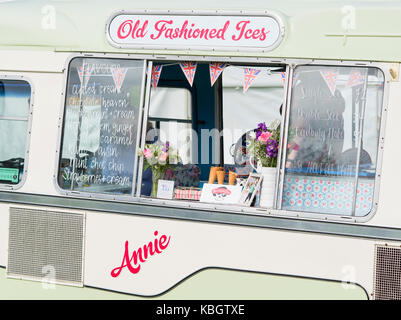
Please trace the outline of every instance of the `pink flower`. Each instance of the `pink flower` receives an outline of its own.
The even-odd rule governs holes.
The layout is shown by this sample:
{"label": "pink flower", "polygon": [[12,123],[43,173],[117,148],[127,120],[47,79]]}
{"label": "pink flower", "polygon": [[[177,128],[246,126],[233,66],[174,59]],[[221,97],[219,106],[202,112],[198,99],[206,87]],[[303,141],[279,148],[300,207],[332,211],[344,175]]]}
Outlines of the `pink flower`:
{"label": "pink flower", "polygon": [[153,156],[153,153],[151,149],[147,148],[148,149],[145,149],[143,153],[145,158],[149,159],[150,158]]}
{"label": "pink flower", "polygon": [[164,162],[167,160],[168,154],[167,152],[162,152],[162,153],[159,157],[159,161]]}
{"label": "pink flower", "polygon": [[259,141],[263,143],[266,143],[273,134],[270,132],[263,132],[263,134],[262,132],[258,138]]}

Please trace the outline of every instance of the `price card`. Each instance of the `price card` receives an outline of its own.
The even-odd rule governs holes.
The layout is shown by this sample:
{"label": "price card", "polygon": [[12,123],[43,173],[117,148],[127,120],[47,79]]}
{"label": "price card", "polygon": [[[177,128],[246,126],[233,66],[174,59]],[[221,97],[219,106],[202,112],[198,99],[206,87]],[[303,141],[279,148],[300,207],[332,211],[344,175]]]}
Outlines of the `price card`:
{"label": "price card", "polygon": [[167,199],[171,199],[173,198],[174,188],[174,181],[166,180],[159,180],[158,183],[157,198]]}

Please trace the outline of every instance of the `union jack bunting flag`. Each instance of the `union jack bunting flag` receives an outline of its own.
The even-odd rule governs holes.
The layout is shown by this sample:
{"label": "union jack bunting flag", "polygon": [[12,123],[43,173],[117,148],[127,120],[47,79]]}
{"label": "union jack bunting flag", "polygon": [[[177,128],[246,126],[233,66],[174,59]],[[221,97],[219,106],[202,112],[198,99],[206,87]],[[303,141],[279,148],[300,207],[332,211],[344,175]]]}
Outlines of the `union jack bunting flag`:
{"label": "union jack bunting flag", "polygon": [[248,68],[244,68],[244,77],[243,92],[245,93],[256,78],[261,72],[261,70],[260,69]]}
{"label": "union jack bunting flag", "polygon": [[223,71],[226,66],[226,64],[224,63],[211,63],[209,64],[210,74],[211,86],[213,86],[215,82],[219,77]]}
{"label": "union jack bunting flag", "polygon": [[128,68],[122,68],[118,67],[116,68],[111,68],[111,73],[118,93],[120,93],[121,88],[125,78]]}
{"label": "union jack bunting flag", "polygon": [[152,68],[152,86],[155,90],[157,86],[159,81],[162,69],[162,65],[154,65]]}
{"label": "union jack bunting flag", "polygon": [[197,63],[195,62],[182,62],[181,61],[180,66],[186,77],[190,85],[192,86],[193,84],[194,79],[197,66]]}
{"label": "union jack bunting flag", "polygon": [[84,88],[86,88],[91,76],[93,68],[92,68],[87,64],[85,64],[82,66],[77,67],[77,70],[79,77],[81,85]]}
{"label": "union jack bunting flag", "polygon": [[336,85],[338,73],[338,71],[332,70],[328,69],[330,70],[322,71],[321,70],[321,74],[327,85],[332,95],[334,95],[336,89]]}
{"label": "union jack bunting flag", "polygon": [[348,83],[347,81],[346,87],[351,87],[360,85],[364,84],[365,80],[364,74],[363,76],[361,73],[361,72],[354,70],[356,71],[351,72],[350,77],[349,75]]}
{"label": "union jack bunting flag", "polygon": [[280,75],[281,73],[281,77],[283,85],[285,85],[286,79],[286,72],[281,72]]}

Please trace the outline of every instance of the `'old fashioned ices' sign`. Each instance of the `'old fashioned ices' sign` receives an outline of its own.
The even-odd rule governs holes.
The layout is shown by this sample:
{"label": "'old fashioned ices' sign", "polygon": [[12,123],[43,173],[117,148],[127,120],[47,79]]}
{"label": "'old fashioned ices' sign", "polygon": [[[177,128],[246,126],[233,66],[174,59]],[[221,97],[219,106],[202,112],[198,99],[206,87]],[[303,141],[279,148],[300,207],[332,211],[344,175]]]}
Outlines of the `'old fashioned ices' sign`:
{"label": "'old fashioned ices' sign", "polygon": [[229,16],[219,15],[181,15],[176,14],[166,15],[144,14],[130,14],[122,13],[114,16],[107,26],[108,38],[112,45],[123,48],[130,48],[189,49],[246,50],[256,49],[266,51],[271,50],[279,45],[284,35],[284,28],[279,18],[273,15],[254,16],[240,15]]}

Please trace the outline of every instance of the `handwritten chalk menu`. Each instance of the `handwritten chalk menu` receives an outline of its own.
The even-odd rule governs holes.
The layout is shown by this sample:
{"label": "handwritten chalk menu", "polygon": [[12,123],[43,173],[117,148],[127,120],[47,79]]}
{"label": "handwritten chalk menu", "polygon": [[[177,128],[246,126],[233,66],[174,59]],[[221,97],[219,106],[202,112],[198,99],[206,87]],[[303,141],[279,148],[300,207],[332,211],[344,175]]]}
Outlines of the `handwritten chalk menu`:
{"label": "handwritten chalk menu", "polygon": [[77,58],[70,63],[65,107],[62,148],[60,164],[59,181],[60,186],[67,190],[119,194],[130,194],[132,190],[132,182],[134,170],[134,163],[137,156],[137,140],[139,105],[142,88],[143,61],[113,59]]}
{"label": "handwritten chalk menu", "polygon": [[297,68],[294,74],[294,81],[291,104],[289,134],[286,166],[292,170],[307,173],[328,175],[348,172],[350,176],[357,158],[345,163],[342,159],[343,149],[346,144],[346,139],[351,140],[349,136],[345,137],[345,127],[351,123],[344,123],[344,113],[346,109],[346,103],[343,95],[352,89],[347,89],[341,79],[346,78],[346,74],[340,74],[340,69],[330,69],[319,66],[314,67],[306,66]]}

